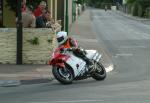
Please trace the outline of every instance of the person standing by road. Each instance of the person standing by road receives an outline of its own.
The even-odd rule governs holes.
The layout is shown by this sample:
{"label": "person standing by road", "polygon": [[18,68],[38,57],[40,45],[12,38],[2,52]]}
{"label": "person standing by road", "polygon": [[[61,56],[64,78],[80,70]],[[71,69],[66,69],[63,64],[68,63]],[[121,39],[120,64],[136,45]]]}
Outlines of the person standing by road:
{"label": "person standing by road", "polygon": [[22,19],[23,27],[26,28],[31,28],[29,27],[34,28],[36,27],[36,23],[35,25],[36,21],[36,19],[33,13],[33,7],[30,5],[29,7],[28,5],[25,12],[22,12]]}
{"label": "person standing by road", "polygon": [[51,28],[51,24],[50,19],[51,21],[51,15],[50,11],[46,10],[42,15],[36,18],[36,28]]}
{"label": "person standing by road", "polygon": [[45,13],[46,6],[46,2],[45,1],[41,1],[39,5],[34,11],[35,18],[36,17],[37,17],[41,16],[44,11]]}
{"label": "person standing by road", "polygon": [[107,5],[105,5],[105,11],[107,11]]}

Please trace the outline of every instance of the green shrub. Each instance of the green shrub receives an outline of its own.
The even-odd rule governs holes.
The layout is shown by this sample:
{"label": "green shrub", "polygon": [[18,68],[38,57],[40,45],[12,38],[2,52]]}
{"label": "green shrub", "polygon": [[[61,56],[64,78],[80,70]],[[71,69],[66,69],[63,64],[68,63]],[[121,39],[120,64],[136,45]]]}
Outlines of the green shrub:
{"label": "green shrub", "polygon": [[111,6],[114,4],[110,3],[101,3],[101,8],[104,9],[105,7],[105,5],[107,5],[107,9],[111,9]]}
{"label": "green shrub", "polygon": [[146,8],[145,13],[145,17],[146,17],[150,18],[150,7],[148,8]]}
{"label": "green shrub", "polygon": [[129,15],[130,13],[131,15],[132,8],[132,4],[128,4],[127,7]]}
{"label": "green shrub", "polygon": [[33,37],[32,39],[28,40],[27,41],[33,45],[39,45],[39,38],[37,37]]}
{"label": "green shrub", "polygon": [[138,11],[137,9],[138,13],[138,16],[141,17],[143,16],[143,10],[141,5],[139,3],[138,5]]}
{"label": "green shrub", "polygon": [[131,12],[133,16],[138,16],[142,17],[143,11],[141,4],[138,2],[134,2],[132,6]]}

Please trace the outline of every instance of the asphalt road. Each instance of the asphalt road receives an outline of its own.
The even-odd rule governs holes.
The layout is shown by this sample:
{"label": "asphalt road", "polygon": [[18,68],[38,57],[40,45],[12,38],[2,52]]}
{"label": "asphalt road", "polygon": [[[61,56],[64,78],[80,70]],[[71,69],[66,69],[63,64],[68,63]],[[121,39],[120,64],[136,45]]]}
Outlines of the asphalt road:
{"label": "asphalt road", "polygon": [[111,11],[105,12],[101,10],[91,10],[91,17],[93,28],[99,38],[100,43],[104,43],[103,44],[112,58],[115,65],[115,69],[112,72],[108,73],[107,77],[105,81],[97,82],[95,80],[91,79],[76,82],[72,85],[62,85],[58,83],[55,79],[53,82],[45,84],[27,85],[20,86],[18,87],[0,88],[0,103],[149,103],[150,99],[150,59],[150,25],[145,24],[119,15]]}

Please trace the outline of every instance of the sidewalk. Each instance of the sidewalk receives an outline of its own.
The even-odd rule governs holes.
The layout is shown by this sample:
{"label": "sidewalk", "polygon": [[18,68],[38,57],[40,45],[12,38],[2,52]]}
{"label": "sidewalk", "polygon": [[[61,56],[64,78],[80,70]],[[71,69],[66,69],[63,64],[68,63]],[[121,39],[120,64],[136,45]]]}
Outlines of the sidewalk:
{"label": "sidewalk", "polygon": [[0,65],[0,86],[16,86],[24,84],[30,84],[45,83],[49,82],[53,80],[53,77],[51,71],[51,66],[47,65]]}

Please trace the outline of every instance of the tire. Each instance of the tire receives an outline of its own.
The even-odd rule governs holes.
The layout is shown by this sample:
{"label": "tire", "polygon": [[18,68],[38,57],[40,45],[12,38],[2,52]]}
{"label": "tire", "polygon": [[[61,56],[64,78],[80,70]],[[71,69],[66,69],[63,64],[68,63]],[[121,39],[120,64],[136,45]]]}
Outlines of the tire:
{"label": "tire", "polygon": [[96,70],[93,74],[92,72],[92,78],[94,78],[96,80],[100,81],[105,79],[106,77],[106,71],[104,67],[100,62],[96,62],[95,64],[96,68]]}
{"label": "tire", "polygon": [[52,68],[52,72],[54,76],[60,83],[65,84],[71,84],[73,80],[73,74],[70,69],[66,68],[54,67]]}

